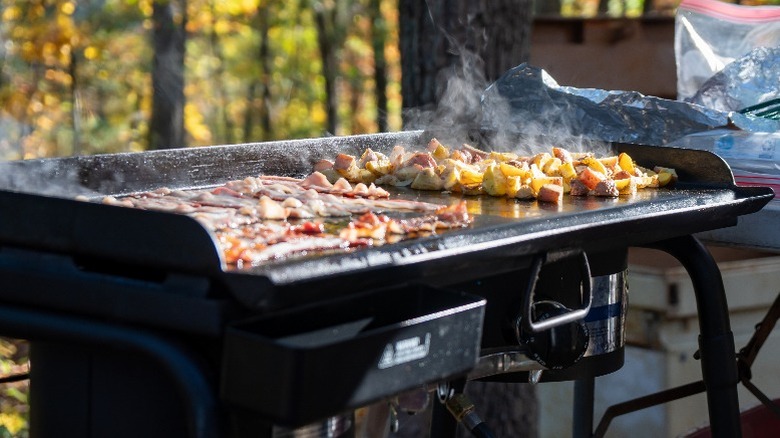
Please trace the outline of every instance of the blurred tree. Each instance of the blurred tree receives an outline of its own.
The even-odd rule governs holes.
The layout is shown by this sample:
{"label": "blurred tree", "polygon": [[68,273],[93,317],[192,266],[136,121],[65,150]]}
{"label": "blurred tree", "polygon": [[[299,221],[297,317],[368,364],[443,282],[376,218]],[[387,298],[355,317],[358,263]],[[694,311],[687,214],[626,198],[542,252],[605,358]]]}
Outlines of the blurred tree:
{"label": "blurred tree", "polygon": [[354,12],[353,7],[356,3],[350,0],[316,0],[311,3],[314,11],[315,21],[318,37],[318,44],[322,65],[322,73],[325,83],[327,120],[326,128],[329,133],[336,134],[338,126],[338,102],[337,79],[339,72],[339,67],[338,63],[339,55],[346,39],[347,31]]}
{"label": "blurred tree", "polygon": [[186,10],[186,0],[179,0],[178,4],[171,0],[155,0],[153,4],[153,45],[154,53],[152,71],[153,102],[149,135],[149,146],[153,149],[181,147],[185,146],[184,113],[184,69]]}
{"label": "blurred tree", "polygon": [[387,40],[388,25],[382,14],[381,6],[382,0],[369,0],[368,16],[371,23],[371,41],[373,50],[375,95],[377,109],[376,124],[379,132],[386,132],[388,129],[388,123],[387,118],[388,108],[387,87],[388,77],[387,64],[384,51]]}
{"label": "blurred tree", "polygon": [[422,2],[415,0],[401,0],[399,22],[402,74],[402,91],[404,126],[408,128],[429,128],[439,125],[447,128],[440,134],[463,139],[466,129],[473,128],[478,119],[479,97],[484,88],[508,69],[525,61],[529,58],[532,0],[429,0]]}

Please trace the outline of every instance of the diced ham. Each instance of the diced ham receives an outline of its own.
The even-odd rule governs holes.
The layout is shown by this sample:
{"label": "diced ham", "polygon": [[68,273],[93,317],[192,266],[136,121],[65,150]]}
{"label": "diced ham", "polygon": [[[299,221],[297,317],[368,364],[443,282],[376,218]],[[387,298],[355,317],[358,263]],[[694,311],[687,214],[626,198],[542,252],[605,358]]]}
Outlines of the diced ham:
{"label": "diced ham", "polygon": [[363,154],[358,162],[358,166],[361,168],[364,168],[366,163],[373,161],[377,161],[379,158],[378,154],[369,148],[367,148]]}
{"label": "diced ham", "polygon": [[422,168],[432,168],[436,167],[436,163],[433,157],[428,153],[416,152],[411,155],[403,164],[401,167],[415,166],[419,166]]}
{"label": "diced ham", "polygon": [[332,169],[333,169],[334,165],[332,161],[324,159],[323,159],[316,162],[313,167],[313,170],[317,172],[321,172],[325,170]]}
{"label": "diced ham", "polygon": [[341,153],[337,155],[337,156],[332,167],[337,170],[347,170],[351,168],[356,165],[355,157],[350,155]]}
{"label": "diced ham", "polygon": [[462,147],[461,152],[465,152],[469,153],[472,157],[472,162],[480,161],[488,157],[489,153],[476,148],[468,144],[464,143]]}

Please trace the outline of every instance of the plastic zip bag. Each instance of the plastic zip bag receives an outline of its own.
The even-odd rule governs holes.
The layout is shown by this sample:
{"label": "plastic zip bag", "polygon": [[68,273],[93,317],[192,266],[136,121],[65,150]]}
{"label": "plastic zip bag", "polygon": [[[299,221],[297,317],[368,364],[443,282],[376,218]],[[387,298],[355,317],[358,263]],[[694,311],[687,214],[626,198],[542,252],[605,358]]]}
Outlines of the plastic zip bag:
{"label": "plastic zip bag", "polygon": [[734,60],[743,56],[758,47],[780,47],[780,6],[745,6],[726,3],[716,0],[683,0],[678,8],[675,20],[675,52],[677,67],[677,87],[678,99],[684,100],[691,98],[708,79]]}

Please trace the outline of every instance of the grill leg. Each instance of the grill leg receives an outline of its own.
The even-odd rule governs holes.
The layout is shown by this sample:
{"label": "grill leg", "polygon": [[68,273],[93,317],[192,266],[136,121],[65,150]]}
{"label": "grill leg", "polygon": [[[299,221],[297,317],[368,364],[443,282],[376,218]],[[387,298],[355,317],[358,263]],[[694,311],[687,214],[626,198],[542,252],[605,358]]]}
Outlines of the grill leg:
{"label": "grill leg", "polygon": [[736,438],[741,437],[740,415],[737,391],[738,379],[735,344],[730,325],[727,301],[720,271],[711,255],[698,239],[692,236],[684,236],[655,243],[648,246],[668,253],[674,257],[684,266],[692,281],[697,304],[700,329],[699,344],[703,380],[707,391],[707,397],[712,436],[716,438]]}
{"label": "grill leg", "polygon": [[592,436],[593,426],[594,400],[595,382],[595,377],[586,377],[584,378],[575,380],[574,385],[573,427],[573,432],[572,436],[575,438],[589,438]]}

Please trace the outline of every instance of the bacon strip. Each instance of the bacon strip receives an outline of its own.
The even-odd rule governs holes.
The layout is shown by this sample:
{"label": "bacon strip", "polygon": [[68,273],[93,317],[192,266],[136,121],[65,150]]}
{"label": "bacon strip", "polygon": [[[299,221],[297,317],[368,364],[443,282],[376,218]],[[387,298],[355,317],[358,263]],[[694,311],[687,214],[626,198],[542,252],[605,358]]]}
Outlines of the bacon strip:
{"label": "bacon strip", "polygon": [[[418,233],[466,226],[471,222],[463,202],[451,207],[416,201],[387,199],[388,193],[374,185],[357,184],[353,187],[345,180],[331,186],[324,176],[316,172],[303,180],[283,177],[263,176],[234,181],[213,189],[173,190],[163,188],[120,198],[106,196],[102,203],[119,206],[162,211],[190,215],[215,234],[227,263],[235,266],[256,265],[270,260],[331,250],[347,250],[351,248],[380,244]],[[340,229],[326,232],[320,218],[340,218],[349,218]],[[390,211],[419,212],[425,215],[406,219],[392,219],[382,213]],[[298,223],[289,223],[290,219],[305,220]]]}

